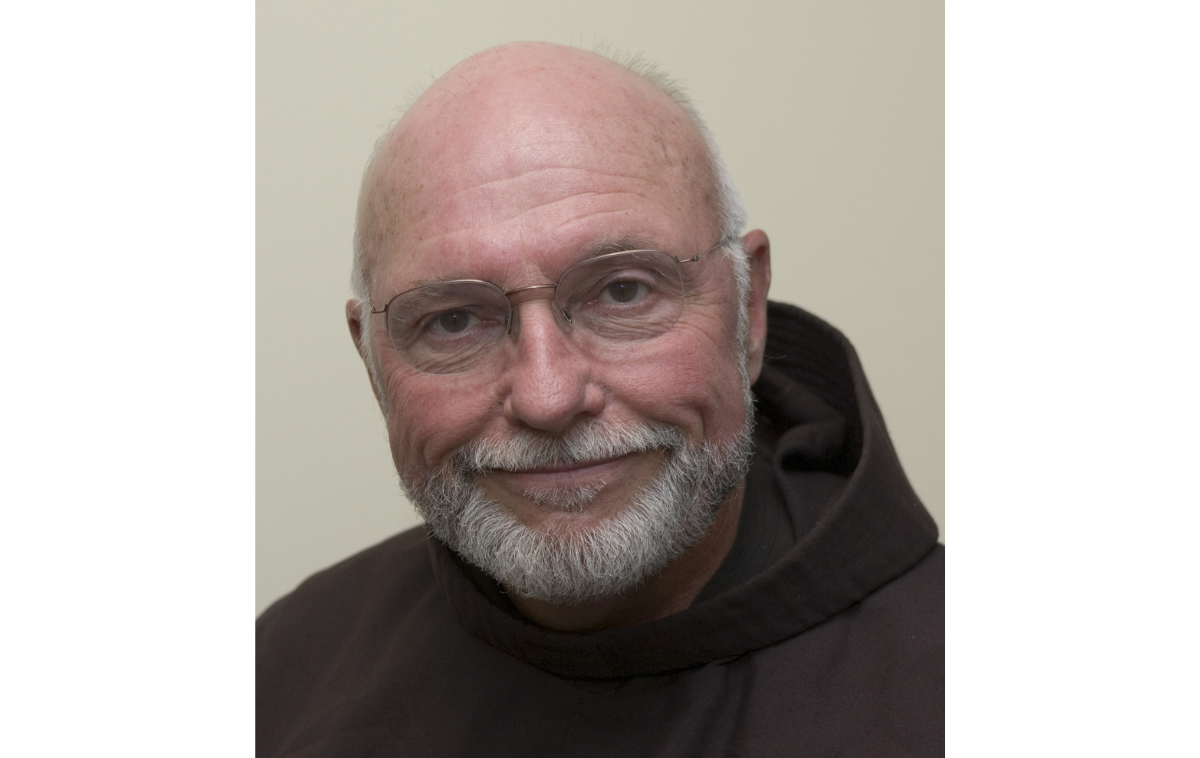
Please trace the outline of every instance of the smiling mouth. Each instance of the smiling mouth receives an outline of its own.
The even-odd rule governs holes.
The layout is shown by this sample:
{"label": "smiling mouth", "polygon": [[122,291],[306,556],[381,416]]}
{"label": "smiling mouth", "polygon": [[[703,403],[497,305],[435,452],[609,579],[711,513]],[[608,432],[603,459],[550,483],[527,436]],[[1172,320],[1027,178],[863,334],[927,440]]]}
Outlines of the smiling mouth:
{"label": "smiling mouth", "polygon": [[631,468],[636,452],[618,456],[587,461],[571,461],[524,469],[495,469],[487,471],[501,490],[525,499],[544,512],[582,513],[588,510],[608,487],[609,483],[628,479],[632,473]]}
{"label": "smiling mouth", "polygon": [[570,461],[523,469],[492,469],[481,472],[482,476],[490,479],[504,489],[512,493],[522,493],[527,496],[533,492],[585,487],[599,491],[607,488],[608,484],[619,482],[634,476],[637,453],[632,452],[624,455],[587,461]]}
{"label": "smiling mouth", "polygon": [[634,494],[647,484],[661,465],[661,457],[666,451],[634,450],[618,455],[584,461],[562,461],[521,469],[491,468],[479,472],[477,482],[488,494],[511,507],[528,514],[530,506],[545,513],[574,514],[589,514],[593,517],[614,513],[626,504]]}
{"label": "smiling mouth", "polygon": [[629,453],[625,455],[589,461],[571,461],[537,468],[519,469],[495,469],[486,473],[497,473],[521,476],[526,475],[550,475],[584,473],[590,473],[594,470],[602,469],[626,460],[635,454]]}

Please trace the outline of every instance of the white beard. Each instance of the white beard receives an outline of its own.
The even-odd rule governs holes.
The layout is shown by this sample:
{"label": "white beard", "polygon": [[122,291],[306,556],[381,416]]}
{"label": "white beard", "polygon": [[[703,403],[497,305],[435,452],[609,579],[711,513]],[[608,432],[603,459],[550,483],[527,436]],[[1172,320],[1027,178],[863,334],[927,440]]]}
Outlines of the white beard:
{"label": "white beard", "polygon": [[[717,446],[706,442],[690,450],[679,427],[655,423],[624,428],[593,421],[579,423],[561,438],[519,429],[501,440],[472,442],[453,453],[451,472],[432,471],[419,483],[404,482],[407,493],[434,535],[466,560],[484,570],[509,591],[520,596],[557,604],[568,604],[617,595],[641,583],[699,541],[709,529],[719,508],[747,473],[752,452],[753,406],[747,388],[747,422],[738,437]],[[609,459],[629,454],[661,451],[665,459],[659,472],[614,515],[586,528],[529,527],[511,511],[488,496],[475,480],[478,474],[492,470],[518,470]],[[543,508],[575,513],[585,510],[605,488],[604,483],[526,492],[526,496]]]}

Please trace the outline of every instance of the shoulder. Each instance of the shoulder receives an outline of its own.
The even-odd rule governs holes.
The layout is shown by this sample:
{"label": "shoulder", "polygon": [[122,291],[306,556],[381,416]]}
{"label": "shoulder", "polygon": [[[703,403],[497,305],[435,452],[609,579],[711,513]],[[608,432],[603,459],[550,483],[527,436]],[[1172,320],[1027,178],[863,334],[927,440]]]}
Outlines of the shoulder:
{"label": "shoulder", "polygon": [[321,639],[327,642],[352,627],[367,614],[377,612],[383,599],[389,599],[392,606],[429,591],[435,585],[428,553],[428,536],[423,525],[398,534],[309,577],[292,592],[276,601],[259,616],[256,623],[259,658],[270,648],[290,647],[289,639],[299,634],[310,642]]}
{"label": "shoulder", "polygon": [[[761,651],[748,662],[755,667],[757,689],[754,694],[748,730],[763,744],[762,754],[791,754],[823,744],[839,744],[839,755],[943,755],[944,747],[944,547],[939,543],[909,570],[875,590],[857,603],[803,633]],[[789,731],[774,728],[780,722],[793,724]]]}
{"label": "shoulder", "polygon": [[871,605],[876,612],[919,620],[927,624],[935,622],[940,625],[944,617],[945,548],[939,542],[919,561],[911,568],[864,599],[863,603]]}
{"label": "shoulder", "polygon": [[944,671],[944,546],[937,544],[911,568],[878,588],[851,606],[799,634],[763,651],[765,657],[781,670],[838,672],[831,678],[831,687],[846,690],[845,694],[871,691],[882,697],[888,692],[905,700],[920,691],[929,704],[940,703]]}
{"label": "shoulder", "polygon": [[912,676],[940,683],[943,669],[944,643],[944,587],[945,547],[937,543],[923,558],[907,571],[877,589],[858,603],[827,622],[855,638],[858,658],[871,661],[879,667],[894,670],[911,668]]}
{"label": "shoulder", "polygon": [[418,642],[445,628],[447,616],[438,600],[440,591],[431,567],[426,530],[423,526],[394,536],[308,578],[292,592],[272,605],[257,620],[256,689],[259,755],[273,754],[294,738],[303,741],[306,730],[320,732],[325,722],[353,705],[350,693],[359,692],[394,646],[420,648],[421,644],[405,644],[416,638]]}

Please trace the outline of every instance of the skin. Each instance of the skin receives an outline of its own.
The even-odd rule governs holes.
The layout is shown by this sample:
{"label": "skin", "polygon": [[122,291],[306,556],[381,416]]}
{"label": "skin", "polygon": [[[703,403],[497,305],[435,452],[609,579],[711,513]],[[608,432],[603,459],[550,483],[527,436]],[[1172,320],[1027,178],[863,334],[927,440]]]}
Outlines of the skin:
{"label": "skin", "polygon": [[[686,257],[710,247],[720,237],[712,174],[701,137],[675,103],[631,72],[598,56],[559,46],[520,43],[486,51],[459,64],[435,83],[413,106],[385,141],[365,180],[360,226],[368,247],[372,303],[381,308],[395,294],[433,279],[485,279],[507,290],[555,281],[568,266],[616,239]],[[499,438],[522,427],[558,436],[586,417],[621,423],[654,420],[679,426],[691,442],[731,440],[745,423],[735,342],[736,292],[729,262],[716,253],[686,267],[690,299],[674,330],[631,348],[628,360],[597,361],[577,348],[555,319],[544,296],[517,304],[518,325],[487,371],[437,376],[422,374],[403,364],[389,343],[382,317],[362,321],[354,300],[347,303],[347,319],[357,347],[370,338],[382,384],[393,460],[406,481],[421,481],[427,471],[446,466],[453,450],[474,439]],[[662,465],[661,453],[647,453],[565,470],[491,473],[480,478],[484,489],[528,525],[563,530],[584,529],[622,508]],[[722,506],[707,536],[658,574],[625,595],[561,607],[513,595],[516,606],[534,622],[554,629],[589,630],[639,623],[686,609],[719,566],[734,539],[742,498],[740,485]],[[748,367],[752,382],[759,375],[766,329],[766,295],[770,279],[769,246],[765,233],[753,230],[742,239],[752,270]],[[596,502],[576,514],[539,506],[523,495],[526,490],[598,481],[606,483]]]}

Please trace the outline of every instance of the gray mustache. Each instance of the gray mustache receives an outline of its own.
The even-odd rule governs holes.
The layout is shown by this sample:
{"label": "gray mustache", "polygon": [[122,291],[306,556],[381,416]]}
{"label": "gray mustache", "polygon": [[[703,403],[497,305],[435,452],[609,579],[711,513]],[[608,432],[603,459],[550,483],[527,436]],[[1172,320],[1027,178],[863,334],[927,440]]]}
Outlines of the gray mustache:
{"label": "gray mustache", "polygon": [[654,451],[681,451],[686,449],[685,437],[678,427],[660,423],[619,426],[606,423],[593,422],[572,427],[565,436],[553,436],[529,430],[516,431],[502,438],[491,440],[476,440],[455,451],[453,458],[456,474],[469,476],[494,470],[511,471],[595,462],[631,454]]}

